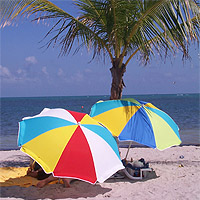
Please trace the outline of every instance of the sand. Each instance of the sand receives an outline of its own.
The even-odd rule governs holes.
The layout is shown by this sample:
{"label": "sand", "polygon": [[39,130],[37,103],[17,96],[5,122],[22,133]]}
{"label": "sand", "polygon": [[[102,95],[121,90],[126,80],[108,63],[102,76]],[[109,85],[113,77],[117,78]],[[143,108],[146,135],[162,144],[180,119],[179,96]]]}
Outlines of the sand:
{"label": "sand", "polygon": [[[149,173],[146,178],[139,180],[131,180],[127,178],[121,179],[109,179],[102,184],[98,183],[94,185],[80,181],[75,181],[72,183],[70,188],[64,188],[62,184],[58,184],[48,185],[40,189],[33,186],[26,188],[17,186],[7,187],[1,187],[1,199],[27,199],[25,200],[34,199],[75,199],[79,200],[83,199],[94,200],[104,200],[108,199],[119,200],[158,200],[200,200],[200,146],[183,146],[181,147],[172,147],[163,151],[161,151],[149,148],[131,148],[128,156],[129,160],[131,157],[135,160],[143,158],[150,163],[150,167],[153,168],[153,172]],[[0,151],[0,167],[11,166],[20,167],[28,165],[29,159],[27,155],[17,150],[18,151]],[[124,158],[127,149],[121,147],[121,157]]]}

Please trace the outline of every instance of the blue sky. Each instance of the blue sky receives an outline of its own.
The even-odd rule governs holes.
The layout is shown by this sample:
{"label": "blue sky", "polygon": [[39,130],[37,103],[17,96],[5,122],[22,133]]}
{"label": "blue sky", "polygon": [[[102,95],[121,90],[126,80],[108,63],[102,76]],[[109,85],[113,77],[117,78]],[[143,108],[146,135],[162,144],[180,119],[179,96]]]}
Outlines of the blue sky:
{"label": "blue sky", "polygon": [[[0,60],[1,94],[2,97],[17,97],[40,96],[70,96],[93,95],[109,95],[111,86],[111,77],[110,70],[111,64],[108,58],[105,62],[102,60],[94,60],[90,62],[92,55],[92,51],[87,53],[86,49],[81,49],[76,55],[70,54],[62,57],[58,57],[59,51],[59,47],[46,49],[42,47],[46,41],[40,42],[51,27],[48,24],[32,22],[28,19],[21,22],[16,26],[8,26],[1,30],[0,40],[1,56]],[[136,56],[128,65],[124,77],[125,87],[122,94],[165,94],[188,93],[200,93],[200,54],[197,45],[191,45],[190,52],[191,59],[183,63],[181,53],[166,59],[166,61],[161,60],[159,56],[154,57],[147,66],[140,65],[139,61]],[[71,5],[71,1],[53,1],[68,12],[76,15],[76,11]]]}

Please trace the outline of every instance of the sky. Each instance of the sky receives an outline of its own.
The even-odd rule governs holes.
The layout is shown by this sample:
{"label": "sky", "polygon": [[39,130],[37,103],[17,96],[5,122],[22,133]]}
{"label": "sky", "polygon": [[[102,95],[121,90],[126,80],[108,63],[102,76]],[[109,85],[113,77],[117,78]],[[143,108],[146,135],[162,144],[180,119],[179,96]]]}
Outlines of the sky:
{"label": "sky", "polygon": [[[73,55],[73,51],[68,55],[59,57],[59,47],[51,47],[47,49],[41,47],[49,40],[42,40],[45,35],[50,29],[49,24],[32,22],[30,19],[24,19],[14,26],[7,26],[3,29],[0,29],[0,66],[1,88],[1,97],[27,97],[50,96],[70,96],[105,95],[110,95],[111,83],[111,74],[110,72],[111,64],[109,59],[104,60],[96,59],[91,62],[92,53],[83,48],[77,54]],[[133,58],[128,65],[124,77],[124,81],[126,86],[123,90],[123,95],[152,94],[166,94],[189,93],[200,93],[200,52],[197,45],[191,44],[189,51],[191,59],[183,62],[181,53],[179,52],[174,56],[172,55],[164,61],[158,56],[153,57],[148,65],[145,66],[141,64],[137,57]],[[70,1],[59,1],[52,1],[68,12],[76,16],[77,12],[72,5]]]}

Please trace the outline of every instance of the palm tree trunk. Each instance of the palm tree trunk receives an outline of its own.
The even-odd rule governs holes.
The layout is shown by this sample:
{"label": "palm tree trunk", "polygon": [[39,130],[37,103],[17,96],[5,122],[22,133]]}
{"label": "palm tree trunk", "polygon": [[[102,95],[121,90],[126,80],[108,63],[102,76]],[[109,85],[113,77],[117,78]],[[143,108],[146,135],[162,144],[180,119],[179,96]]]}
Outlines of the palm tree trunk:
{"label": "palm tree trunk", "polygon": [[119,69],[118,63],[119,63],[116,59],[113,63],[112,69],[111,67],[110,69],[112,77],[111,94],[110,98],[111,100],[116,99],[121,99],[122,95],[123,86],[124,88],[125,86],[125,85],[123,81],[123,76],[126,71],[126,67],[123,63]]}

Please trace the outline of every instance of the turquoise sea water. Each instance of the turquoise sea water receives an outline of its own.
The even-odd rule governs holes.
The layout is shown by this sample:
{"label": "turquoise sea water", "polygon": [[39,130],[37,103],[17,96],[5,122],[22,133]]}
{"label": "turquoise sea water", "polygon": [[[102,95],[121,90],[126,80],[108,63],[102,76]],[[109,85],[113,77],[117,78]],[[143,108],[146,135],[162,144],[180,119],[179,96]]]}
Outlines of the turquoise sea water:
{"label": "turquoise sea water", "polygon": [[[108,100],[110,96],[67,96],[65,97],[28,97],[24,98],[20,97],[14,98],[1,98],[1,114],[0,133],[1,137],[0,144],[0,150],[20,149],[17,146],[18,122],[24,117],[28,116],[32,116],[38,114],[45,108],[63,108],[74,111],[89,113],[91,108],[93,104],[100,100]],[[145,101],[150,102],[171,116],[180,128],[180,134],[183,144],[200,144],[200,94],[175,94],[171,95],[133,95],[123,96],[123,98],[128,98],[130,97]]]}

